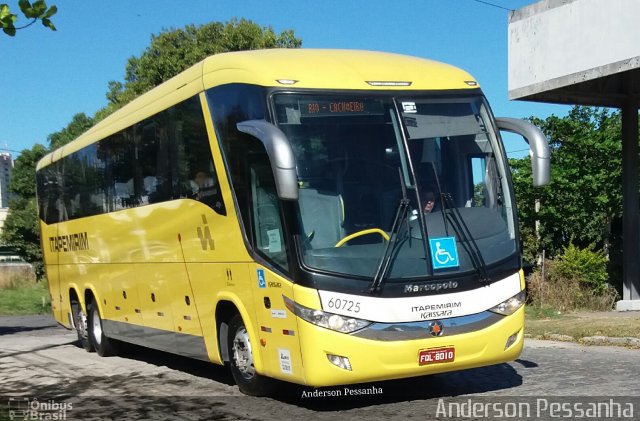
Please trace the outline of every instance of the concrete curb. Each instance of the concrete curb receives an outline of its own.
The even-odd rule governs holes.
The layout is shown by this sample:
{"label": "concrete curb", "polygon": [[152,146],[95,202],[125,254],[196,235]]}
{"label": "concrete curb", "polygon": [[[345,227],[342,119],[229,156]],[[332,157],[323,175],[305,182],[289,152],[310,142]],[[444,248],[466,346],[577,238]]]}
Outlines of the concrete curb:
{"label": "concrete curb", "polygon": [[524,337],[533,339],[571,342],[575,342],[586,345],[601,345],[616,346],[636,348],[640,348],[640,339],[631,337],[617,337],[595,336],[576,338],[568,335],[558,334],[535,335],[525,334]]}

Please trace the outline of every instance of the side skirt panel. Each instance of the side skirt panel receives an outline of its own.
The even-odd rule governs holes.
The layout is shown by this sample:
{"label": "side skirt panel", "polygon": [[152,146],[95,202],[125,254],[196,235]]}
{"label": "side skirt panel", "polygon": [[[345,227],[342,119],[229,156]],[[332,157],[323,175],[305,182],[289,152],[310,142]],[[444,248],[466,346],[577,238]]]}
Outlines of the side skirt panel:
{"label": "side skirt panel", "polygon": [[141,346],[168,352],[187,357],[210,362],[206,349],[203,337],[188,334],[178,333],[111,320],[103,320],[103,328],[107,337]]}

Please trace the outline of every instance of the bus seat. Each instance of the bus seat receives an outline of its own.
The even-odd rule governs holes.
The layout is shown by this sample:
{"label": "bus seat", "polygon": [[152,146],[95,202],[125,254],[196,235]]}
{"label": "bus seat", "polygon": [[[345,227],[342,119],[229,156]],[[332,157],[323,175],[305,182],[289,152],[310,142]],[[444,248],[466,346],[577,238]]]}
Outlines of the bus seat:
{"label": "bus seat", "polygon": [[323,248],[334,247],[337,242],[345,236],[344,226],[344,205],[340,194],[329,194],[310,188],[299,189],[299,203],[304,231],[308,236],[310,243],[313,248]]}

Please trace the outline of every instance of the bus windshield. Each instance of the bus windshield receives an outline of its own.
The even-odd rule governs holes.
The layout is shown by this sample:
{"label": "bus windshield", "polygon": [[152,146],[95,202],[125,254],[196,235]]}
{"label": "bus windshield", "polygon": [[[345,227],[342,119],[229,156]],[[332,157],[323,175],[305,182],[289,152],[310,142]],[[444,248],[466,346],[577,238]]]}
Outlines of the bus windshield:
{"label": "bus windshield", "polygon": [[[493,125],[491,115],[482,95],[440,96],[421,94],[406,96],[359,94],[275,94],[274,107],[278,125],[288,137],[296,159],[299,187],[297,240],[304,266],[312,270],[364,277],[374,276],[389,237],[396,236],[389,263],[388,280],[457,274],[478,270],[476,251],[483,266],[490,266],[516,253],[513,200],[508,183],[505,158]],[[435,250],[440,253],[441,241],[434,249],[434,239],[447,239],[454,244],[454,264],[443,264],[434,260]],[[406,216],[391,233],[402,198],[409,202]],[[450,217],[453,213],[458,223]]]}

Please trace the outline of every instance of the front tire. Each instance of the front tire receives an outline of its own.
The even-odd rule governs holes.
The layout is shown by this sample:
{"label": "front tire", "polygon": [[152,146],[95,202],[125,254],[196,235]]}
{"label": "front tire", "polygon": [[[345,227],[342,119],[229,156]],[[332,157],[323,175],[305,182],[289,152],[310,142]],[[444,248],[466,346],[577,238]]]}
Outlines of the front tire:
{"label": "front tire", "polygon": [[241,316],[236,314],[229,322],[228,337],[228,353],[230,361],[230,369],[236,383],[242,393],[252,396],[263,396],[267,394],[270,384],[269,379],[257,373],[254,365],[252,344],[251,344],[247,330]]}
{"label": "front tire", "polygon": [[117,342],[114,340],[109,338],[104,334],[102,320],[99,313],[98,305],[93,300],[88,306],[89,317],[88,318],[89,338],[98,355],[104,357],[117,355],[118,351]]}

